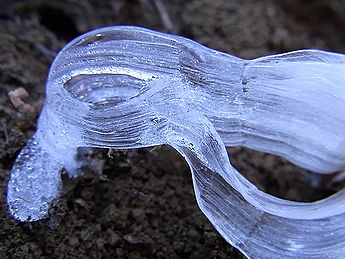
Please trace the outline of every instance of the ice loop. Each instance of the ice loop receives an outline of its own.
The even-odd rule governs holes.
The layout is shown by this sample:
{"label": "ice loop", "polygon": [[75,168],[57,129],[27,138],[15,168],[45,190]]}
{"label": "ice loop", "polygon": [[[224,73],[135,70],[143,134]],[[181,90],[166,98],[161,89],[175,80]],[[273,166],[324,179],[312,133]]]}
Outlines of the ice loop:
{"label": "ice loop", "polygon": [[58,55],[52,65],[47,83],[46,100],[39,119],[36,133],[19,155],[14,165],[8,185],[8,203],[11,214],[19,221],[34,221],[46,217],[51,203],[58,198],[61,188],[60,170],[65,167],[71,176],[77,175],[79,163],[75,159],[78,147],[135,148],[167,144],[176,149],[187,161],[191,169],[196,199],[201,209],[221,235],[231,244],[242,251],[246,256],[256,258],[345,258],[345,190],[326,199],[311,203],[296,202],[280,199],[260,191],[237,171],[229,161],[225,146],[243,146],[281,156],[306,169],[323,174],[345,170],[345,56],[317,50],[303,50],[249,60],[242,59],[210,49],[185,38],[156,32],[136,27],[109,27],[87,33],[69,43]]}

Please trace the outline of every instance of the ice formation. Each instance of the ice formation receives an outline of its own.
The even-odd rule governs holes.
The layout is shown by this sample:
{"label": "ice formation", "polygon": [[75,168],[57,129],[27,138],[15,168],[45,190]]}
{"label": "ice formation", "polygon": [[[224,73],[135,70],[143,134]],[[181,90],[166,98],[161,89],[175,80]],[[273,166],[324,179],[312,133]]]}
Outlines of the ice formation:
{"label": "ice formation", "polygon": [[118,26],[100,29],[84,34],[71,42],[59,53],[51,67],[47,83],[46,100],[39,120],[36,134],[19,155],[13,168],[8,186],[8,203],[11,214],[19,221],[34,221],[47,217],[49,205],[59,196],[61,188],[60,169],[65,167],[73,177],[77,174],[78,162],[74,159],[78,147],[135,148],[167,144],[176,149],[187,161],[191,169],[196,198],[200,208],[224,238],[248,257],[255,258],[345,258],[345,190],[326,199],[311,203],[294,202],[277,198],[260,191],[237,171],[230,163],[225,146],[242,146],[279,155],[308,170],[325,174],[345,169],[345,56],[317,50],[304,50],[247,60],[242,59],[207,48],[186,38],[156,32],[142,28]]}

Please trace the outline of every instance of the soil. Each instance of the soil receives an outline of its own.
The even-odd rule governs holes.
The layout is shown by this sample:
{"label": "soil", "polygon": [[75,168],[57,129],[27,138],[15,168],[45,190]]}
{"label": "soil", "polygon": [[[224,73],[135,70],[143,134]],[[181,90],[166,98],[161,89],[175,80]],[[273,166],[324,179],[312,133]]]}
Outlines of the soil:
{"label": "soil", "polygon": [[[288,1],[252,0],[197,0],[185,1],[181,0],[85,1],[62,0],[57,2],[36,0],[22,1],[0,0],[0,207],[1,211],[0,232],[0,258],[245,258],[242,254],[223,240],[196,205],[189,169],[184,161],[175,151],[168,147],[122,151],[94,150],[88,154],[86,164],[83,169],[84,176],[71,180],[64,175],[64,189],[61,197],[52,208],[48,219],[33,223],[18,223],[8,214],[6,202],[6,187],[12,165],[19,151],[35,130],[35,120],[18,112],[8,99],[8,92],[19,87],[25,88],[30,96],[24,101],[34,107],[38,115],[44,99],[45,82],[50,64],[58,51],[70,40],[84,32],[99,27],[122,24],[138,25],[157,30],[183,35],[210,47],[245,58],[249,58],[303,48],[316,48],[345,53],[345,1],[319,0],[312,1],[292,0]],[[301,169],[278,157],[237,147],[228,149],[232,163],[249,179],[261,189],[276,196],[299,201],[312,201],[327,197],[341,188],[342,183],[332,184],[332,176],[319,176]]]}

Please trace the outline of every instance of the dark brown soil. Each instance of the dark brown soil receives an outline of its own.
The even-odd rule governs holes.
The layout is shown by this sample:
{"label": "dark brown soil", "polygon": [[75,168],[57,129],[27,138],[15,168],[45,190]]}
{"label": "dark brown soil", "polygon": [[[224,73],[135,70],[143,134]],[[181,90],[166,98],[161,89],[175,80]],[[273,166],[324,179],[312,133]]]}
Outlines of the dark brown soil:
{"label": "dark brown soil", "polygon": [[[13,220],[7,212],[6,197],[6,187],[11,167],[17,154],[35,130],[35,121],[20,114],[9,101],[8,92],[22,86],[31,94],[25,101],[39,111],[43,101],[47,72],[55,55],[67,41],[84,32],[97,27],[120,24],[138,25],[162,31],[183,35],[208,46],[246,58],[304,48],[317,48],[345,53],[345,1],[319,0],[312,1],[292,0],[288,1],[252,0],[193,0],[189,1],[177,0],[166,1],[160,0],[75,1],[71,0],[51,1],[11,1],[1,0],[0,5],[0,198],[1,219],[0,224],[0,258],[243,258],[243,255],[224,241],[196,206],[189,170],[184,160],[168,147],[125,151],[113,151],[110,158],[106,150],[95,150],[87,156],[88,161],[84,169],[84,176],[74,180],[64,179],[64,190],[61,199],[52,207],[50,219],[34,223],[19,223]],[[249,179],[266,192],[291,200],[308,201],[320,199],[337,191],[337,187],[330,184],[330,177],[323,177],[304,171],[277,157],[240,148],[231,148],[231,160]]]}

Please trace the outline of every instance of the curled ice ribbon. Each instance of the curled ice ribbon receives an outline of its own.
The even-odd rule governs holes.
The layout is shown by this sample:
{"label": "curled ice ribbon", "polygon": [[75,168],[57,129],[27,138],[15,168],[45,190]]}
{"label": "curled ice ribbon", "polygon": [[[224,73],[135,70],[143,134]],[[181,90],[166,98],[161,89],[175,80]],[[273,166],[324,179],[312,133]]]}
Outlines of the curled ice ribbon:
{"label": "curled ice ribbon", "polygon": [[199,206],[220,234],[231,244],[243,252],[249,258],[345,258],[345,192],[341,191],[326,199],[311,203],[294,202],[274,197],[259,190],[238,172],[230,163],[225,146],[242,146],[282,156],[294,163],[313,172],[325,174],[345,169],[345,55],[315,50],[303,50],[249,60],[242,59],[210,49],[183,37],[165,34],[137,27],[115,26],[92,31],[77,38],[65,46],[53,62],[47,83],[45,103],[39,119],[36,133],[19,155],[14,165],[8,185],[8,203],[11,214],[19,221],[35,221],[46,217],[50,205],[59,195],[61,188],[60,170],[65,167],[71,176],[75,176],[79,165],[75,158],[78,147],[135,148],[167,144],[177,150],[187,161],[191,169],[196,199]]}

